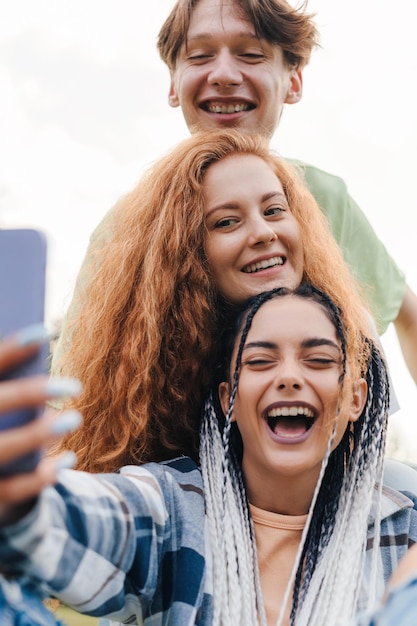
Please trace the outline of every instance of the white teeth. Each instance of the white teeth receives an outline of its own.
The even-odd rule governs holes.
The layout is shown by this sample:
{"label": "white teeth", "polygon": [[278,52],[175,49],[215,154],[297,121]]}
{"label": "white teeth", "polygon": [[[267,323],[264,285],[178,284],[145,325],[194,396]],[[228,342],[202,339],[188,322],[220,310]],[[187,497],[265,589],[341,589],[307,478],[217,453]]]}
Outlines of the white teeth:
{"label": "white teeth", "polygon": [[224,104],[223,105],[219,104],[209,104],[207,108],[211,112],[215,113],[230,114],[240,112],[248,109],[248,104]]}
{"label": "white teeth", "polygon": [[275,408],[268,412],[267,417],[282,417],[291,416],[295,417],[301,415],[309,418],[313,418],[314,414],[312,410],[306,407],[288,406],[290,407],[279,407]]}
{"label": "white teeth", "polygon": [[248,273],[252,273],[264,269],[278,265],[283,265],[284,261],[282,257],[273,257],[273,258],[249,265],[243,268],[243,272]]}

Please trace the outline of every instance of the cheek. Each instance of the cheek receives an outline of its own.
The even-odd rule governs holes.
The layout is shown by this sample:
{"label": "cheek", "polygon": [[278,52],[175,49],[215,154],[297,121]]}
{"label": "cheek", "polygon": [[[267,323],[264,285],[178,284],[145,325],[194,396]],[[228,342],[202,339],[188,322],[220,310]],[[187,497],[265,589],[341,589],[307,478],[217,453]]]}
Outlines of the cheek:
{"label": "cheek", "polygon": [[292,244],[293,249],[299,256],[303,256],[303,245],[302,234],[298,222],[293,217],[289,225],[288,233],[288,237]]}
{"label": "cheek", "polygon": [[195,90],[199,82],[199,75],[194,71],[188,71],[185,69],[178,73],[177,78],[175,82],[178,96],[179,95],[181,102],[187,104],[187,103],[191,104],[192,99],[194,95]]}
{"label": "cheek", "polygon": [[[238,391],[235,402],[236,411],[236,415],[250,415],[252,422],[256,421],[259,410],[259,404],[265,396],[272,384],[272,379],[264,372],[249,372],[242,369],[240,374]],[[237,410],[238,406],[240,411]]]}
{"label": "cheek", "polygon": [[233,248],[231,240],[226,241],[227,238],[216,237],[216,234],[208,235],[204,243],[204,250],[211,272],[216,275],[227,270],[229,265],[230,265],[233,254]]}
{"label": "cheek", "polygon": [[232,417],[232,422],[235,422],[243,442],[245,448],[249,440],[253,439],[253,434],[254,430],[255,422],[252,411],[251,412],[247,402],[242,401],[242,398],[241,401],[236,400],[234,406],[234,411]]}
{"label": "cheek", "polygon": [[295,217],[293,222],[287,224],[287,227],[285,231],[285,235],[289,251],[291,252],[292,258],[293,263],[300,273],[302,273],[304,269],[304,251],[303,240],[301,232],[297,222],[296,222]]}
{"label": "cheek", "polygon": [[332,451],[339,445],[350,423],[347,416],[346,417],[342,417],[339,415],[337,422],[335,439],[334,440],[332,448]]}

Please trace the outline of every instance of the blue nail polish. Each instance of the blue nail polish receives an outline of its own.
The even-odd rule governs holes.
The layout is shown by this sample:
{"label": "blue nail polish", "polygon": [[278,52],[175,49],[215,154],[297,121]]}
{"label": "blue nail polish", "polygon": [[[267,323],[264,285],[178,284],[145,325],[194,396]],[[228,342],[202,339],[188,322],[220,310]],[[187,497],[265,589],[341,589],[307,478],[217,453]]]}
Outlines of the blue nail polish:
{"label": "blue nail polish", "polygon": [[46,385],[46,392],[50,398],[61,397],[72,397],[76,396],[80,393],[82,388],[81,384],[78,380],[74,378],[57,377],[55,378],[50,378]]}
{"label": "blue nail polish", "polygon": [[41,344],[51,340],[51,333],[45,328],[43,324],[35,324],[26,327],[16,333],[16,341],[19,346],[24,347],[33,344]]}
{"label": "blue nail polish", "polygon": [[63,454],[57,461],[56,467],[58,471],[64,469],[70,469],[74,467],[76,463],[77,459],[76,454],[72,451],[68,451]]}
{"label": "blue nail polish", "polygon": [[63,412],[56,420],[52,425],[51,429],[52,433],[57,435],[61,435],[72,432],[77,429],[82,422],[82,416],[78,411],[74,410],[69,410]]}

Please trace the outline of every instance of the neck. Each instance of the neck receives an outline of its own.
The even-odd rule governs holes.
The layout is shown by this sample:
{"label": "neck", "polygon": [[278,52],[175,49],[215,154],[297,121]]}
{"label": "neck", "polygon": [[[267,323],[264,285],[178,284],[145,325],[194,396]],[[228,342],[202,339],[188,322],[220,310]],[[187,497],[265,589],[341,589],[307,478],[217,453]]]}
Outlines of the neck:
{"label": "neck", "polygon": [[249,473],[245,473],[244,463],[243,470],[249,502],[258,508],[278,514],[295,516],[308,514],[318,479],[320,468],[315,471],[310,471],[301,476],[280,476],[272,475],[268,477],[258,475],[254,475],[253,470]]}

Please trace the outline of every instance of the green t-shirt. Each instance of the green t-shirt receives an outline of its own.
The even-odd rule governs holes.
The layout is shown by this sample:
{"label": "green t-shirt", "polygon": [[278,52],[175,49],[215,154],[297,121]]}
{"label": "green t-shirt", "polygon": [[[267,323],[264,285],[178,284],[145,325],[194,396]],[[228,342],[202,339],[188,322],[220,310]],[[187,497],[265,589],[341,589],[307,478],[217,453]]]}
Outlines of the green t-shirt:
{"label": "green t-shirt", "polygon": [[404,297],[406,288],[405,275],[398,267],[376,235],[365,215],[349,194],[345,182],[340,178],[310,165],[296,160],[288,159],[288,161],[300,169],[309,189],[327,218],[332,232],[342,251],[344,258],[368,299],[370,309],[374,316],[379,333],[383,334],[390,323],[396,319]]}

